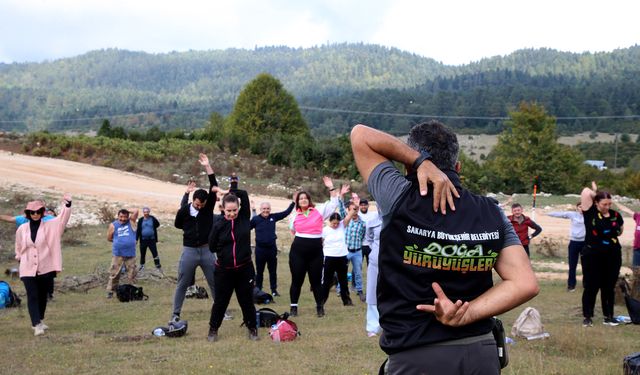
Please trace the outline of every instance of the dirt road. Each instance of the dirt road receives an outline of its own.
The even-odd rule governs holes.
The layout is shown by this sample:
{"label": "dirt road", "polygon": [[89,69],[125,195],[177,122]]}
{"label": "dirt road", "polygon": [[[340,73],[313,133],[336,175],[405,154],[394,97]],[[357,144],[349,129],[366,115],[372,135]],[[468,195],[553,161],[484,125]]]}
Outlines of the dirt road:
{"label": "dirt road", "polygon": [[[166,215],[174,215],[184,191],[184,186],[166,182],[109,168],[88,165],[64,160],[15,154],[0,150],[0,183],[6,188],[25,189],[26,195],[36,197],[46,193],[56,195],[66,191],[76,197],[77,207],[88,211],[92,211],[91,205],[101,205],[106,202],[125,207],[141,207],[145,205],[153,208],[154,212]],[[546,216],[543,209],[536,212],[536,220],[543,228],[542,234],[534,240],[534,244],[542,239],[567,240],[569,230],[569,221]],[[264,200],[270,201],[275,211],[285,210],[291,200],[273,197],[251,196],[257,204]],[[626,218],[626,230],[622,237],[622,245],[631,245],[633,238],[632,219]]]}

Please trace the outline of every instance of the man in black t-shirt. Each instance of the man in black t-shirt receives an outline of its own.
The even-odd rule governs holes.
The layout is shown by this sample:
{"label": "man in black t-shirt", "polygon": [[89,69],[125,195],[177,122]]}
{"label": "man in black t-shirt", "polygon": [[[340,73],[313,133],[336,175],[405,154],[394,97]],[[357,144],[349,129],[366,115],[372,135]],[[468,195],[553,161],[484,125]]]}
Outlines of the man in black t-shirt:
{"label": "man in black t-shirt", "polygon": [[[381,347],[389,356],[386,374],[412,374],[416,373],[463,374],[472,371],[477,374],[498,374],[500,370],[495,342],[491,333],[493,325],[492,317],[507,311],[534,297],[540,291],[529,261],[511,225],[494,200],[472,194],[461,186],[458,174],[461,164],[457,161],[458,145],[456,136],[442,124],[434,121],[414,126],[409,136],[408,145],[387,134],[359,124],[351,131],[351,141],[356,164],[377,204],[383,222],[380,243],[377,297],[383,333],[380,340]],[[394,167],[393,161],[403,163],[409,173],[406,177]],[[502,278],[502,282],[493,286],[492,269]]]}

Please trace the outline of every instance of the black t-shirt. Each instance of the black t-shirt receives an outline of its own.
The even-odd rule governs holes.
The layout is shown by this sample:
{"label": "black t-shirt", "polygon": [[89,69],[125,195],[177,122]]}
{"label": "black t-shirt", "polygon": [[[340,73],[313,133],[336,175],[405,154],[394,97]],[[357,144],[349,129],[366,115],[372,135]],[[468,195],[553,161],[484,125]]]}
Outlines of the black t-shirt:
{"label": "black t-shirt", "polygon": [[609,210],[609,216],[606,217],[598,211],[594,203],[587,211],[583,211],[585,230],[585,246],[589,249],[604,251],[611,250],[621,250],[621,246],[618,238],[621,234],[624,222],[622,216],[615,210]]}
{"label": "black t-shirt", "polygon": [[494,200],[475,195],[460,187],[458,175],[453,172],[446,172],[460,193],[460,199],[456,201],[456,211],[448,211],[446,215],[434,213],[432,208],[433,198],[431,193],[421,198],[415,175],[401,178],[410,185],[395,202],[390,212],[385,212],[389,203],[384,196],[390,189],[390,182],[393,178],[386,177],[387,184],[380,184],[379,177],[391,171],[388,166],[382,165],[375,168],[369,183],[369,188],[376,200],[381,199],[381,212],[386,216],[380,239],[379,272],[377,294],[381,325],[384,331],[380,341],[381,347],[388,355],[414,347],[484,334],[491,331],[493,323],[489,318],[461,327],[452,327],[441,324],[433,315],[416,309],[417,304],[432,304],[435,297],[431,284],[437,281],[451,300],[471,301],[492,287],[492,270],[502,249],[518,242],[509,223]]}

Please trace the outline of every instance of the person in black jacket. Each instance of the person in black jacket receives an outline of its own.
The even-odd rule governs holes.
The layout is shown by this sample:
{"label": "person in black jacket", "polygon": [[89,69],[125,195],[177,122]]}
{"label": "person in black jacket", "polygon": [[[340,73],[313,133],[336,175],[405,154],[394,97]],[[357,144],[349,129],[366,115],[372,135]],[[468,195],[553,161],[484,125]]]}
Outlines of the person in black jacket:
{"label": "person in black jacket", "polygon": [[256,285],[261,291],[263,286],[263,274],[265,265],[268,267],[271,291],[273,296],[279,296],[277,289],[277,248],[276,241],[277,237],[276,232],[276,222],[286,218],[292,211],[295,206],[295,202],[291,202],[288,208],[284,211],[271,214],[271,206],[269,202],[262,202],[260,205],[260,214],[253,217],[250,222],[251,229],[255,229],[255,249],[256,269],[257,273],[256,278]]}
{"label": "person in black jacket", "polygon": [[209,163],[208,157],[204,154],[199,154],[199,162],[206,170],[210,184],[210,193],[203,189],[196,190],[193,194],[193,200],[190,204],[182,205],[175,217],[175,227],[183,230],[183,249],[178,267],[178,276],[177,285],[174,297],[172,321],[179,321],[182,307],[187,289],[193,282],[195,275],[196,267],[200,266],[208,283],[212,294],[215,299],[214,280],[214,271],[215,255],[209,250],[208,239],[213,220],[216,200],[217,182],[212,168]]}
{"label": "person in black jacket", "polygon": [[157,229],[160,225],[158,220],[154,216],[150,215],[150,207],[143,207],[143,217],[138,220],[136,234],[136,238],[140,244],[140,266],[139,271],[143,271],[145,264],[147,247],[151,251],[155,265],[158,270],[161,270],[160,260],[158,255],[157,246],[158,238]]}
{"label": "person in black jacket", "polygon": [[253,289],[255,274],[252,258],[250,238],[250,205],[247,192],[243,190],[237,190],[232,188],[222,199],[223,216],[216,218],[212,227],[209,242],[209,249],[217,254],[215,278],[215,300],[212,307],[208,337],[208,341],[212,342],[217,341],[219,328],[234,290],[243,314],[243,321],[249,330],[249,338],[254,341],[259,339],[257,332],[256,311],[253,301]]}

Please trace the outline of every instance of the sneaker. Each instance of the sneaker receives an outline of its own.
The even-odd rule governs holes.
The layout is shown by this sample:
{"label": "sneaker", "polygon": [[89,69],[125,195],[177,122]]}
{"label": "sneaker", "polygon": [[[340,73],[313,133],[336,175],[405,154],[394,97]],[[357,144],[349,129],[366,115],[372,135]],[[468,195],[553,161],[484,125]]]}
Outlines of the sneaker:
{"label": "sneaker", "polygon": [[254,329],[249,329],[248,338],[253,341],[257,341],[261,338],[259,338],[257,328],[252,328]]}
{"label": "sneaker", "polygon": [[179,315],[175,314],[173,314],[169,322],[169,324],[176,323],[177,323],[181,320]]}
{"label": "sneaker", "polygon": [[139,266],[138,272],[142,272],[144,270],[145,266],[146,265],[142,264]]}
{"label": "sneaker", "polygon": [[567,291],[572,293],[576,291],[576,288],[574,287],[572,288],[567,288]]}
{"label": "sneaker", "polygon": [[320,318],[325,316],[325,311],[323,306],[317,306],[316,311],[317,309],[317,317]]}
{"label": "sneaker", "polygon": [[357,292],[357,294],[359,297],[361,301],[361,302],[365,302],[366,300],[366,299],[362,291],[358,291],[360,292]]}
{"label": "sneaker", "polygon": [[296,306],[291,306],[290,309],[289,316],[294,317],[298,316],[298,307]]}
{"label": "sneaker", "polygon": [[375,337],[378,335],[374,332],[367,332],[367,336],[370,337]]}
{"label": "sneaker", "polygon": [[233,316],[225,312],[223,319],[224,320],[232,320],[234,319]]}
{"label": "sneaker", "polygon": [[584,328],[585,327],[592,327],[593,325],[592,319],[588,317],[585,317],[582,324]]}
{"label": "sneaker", "polygon": [[210,328],[208,333],[207,340],[207,341],[211,342],[215,342],[218,341],[218,333],[216,329]]}
{"label": "sneaker", "polygon": [[109,291],[107,294],[106,298],[109,299],[113,298],[113,293],[114,295],[113,291]]}
{"label": "sneaker", "polygon": [[39,323],[39,324],[34,327],[33,326],[34,332],[34,336],[39,336],[44,335],[45,331],[45,330],[43,327],[42,323]]}
{"label": "sneaker", "polygon": [[49,327],[42,321],[41,320],[40,324],[45,331],[49,329]]}
{"label": "sneaker", "polygon": [[621,323],[614,317],[605,317],[603,323],[605,325],[613,326],[617,326]]}
{"label": "sneaker", "polygon": [[277,297],[282,296],[276,291],[278,290],[274,290],[273,292],[272,290],[272,295],[273,297]]}

